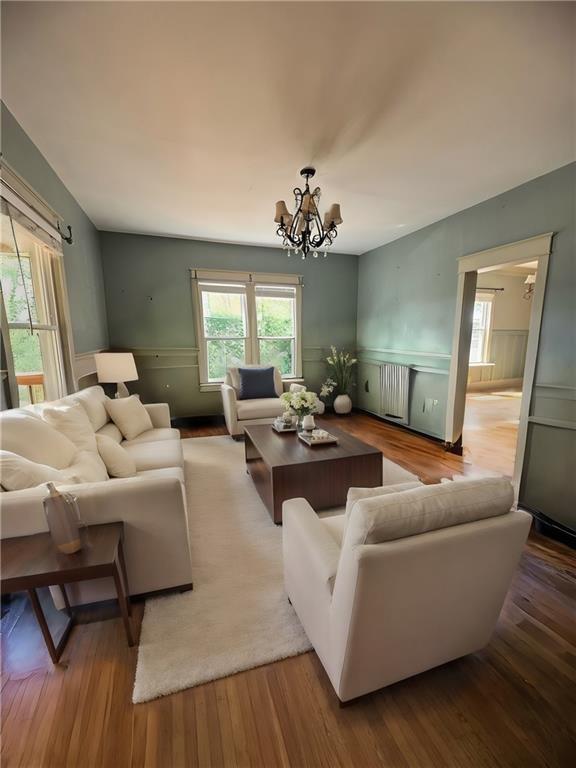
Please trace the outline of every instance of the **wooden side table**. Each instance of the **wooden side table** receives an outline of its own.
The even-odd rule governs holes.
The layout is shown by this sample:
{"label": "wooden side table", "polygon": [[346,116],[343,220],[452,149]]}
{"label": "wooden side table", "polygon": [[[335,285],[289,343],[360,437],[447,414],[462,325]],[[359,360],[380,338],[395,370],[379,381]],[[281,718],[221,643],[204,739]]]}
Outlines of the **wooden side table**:
{"label": "wooden side table", "polygon": [[[66,584],[105,577],[113,577],[129,647],[134,645],[130,616],[131,612],[128,585],[123,548],[123,522],[93,525],[81,530],[82,549],[69,556],[58,551],[49,533],[6,539],[0,541],[2,570],[1,593],[27,591],[37,620],[53,662],[59,661],[71,629],[75,621],[65,589]],[[69,619],[59,642],[55,645],[36,590],[48,586],[58,586],[61,590]]]}

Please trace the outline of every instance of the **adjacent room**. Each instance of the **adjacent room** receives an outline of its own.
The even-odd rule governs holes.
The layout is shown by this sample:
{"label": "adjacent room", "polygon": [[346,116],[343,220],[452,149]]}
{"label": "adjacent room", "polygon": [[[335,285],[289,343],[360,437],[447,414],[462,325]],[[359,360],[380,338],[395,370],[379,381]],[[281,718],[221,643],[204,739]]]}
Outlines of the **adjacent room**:
{"label": "adjacent room", "polygon": [[1,765],[17,767],[382,768],[568,768],[576,760],[576,479],[576,2],[400,2],[339,0],[5,1],[1,5],[0,260],[0,406]]}

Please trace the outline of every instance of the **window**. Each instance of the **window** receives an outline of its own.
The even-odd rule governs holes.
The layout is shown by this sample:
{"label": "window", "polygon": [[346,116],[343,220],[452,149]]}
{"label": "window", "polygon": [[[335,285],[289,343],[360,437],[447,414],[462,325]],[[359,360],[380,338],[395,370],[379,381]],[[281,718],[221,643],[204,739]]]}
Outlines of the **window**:
{"label": "window", "polygon": [[301,290],[298,277],[291,275],[258,275],[246,273],[226,273],[195,271],[193,281],[197,311],[197,320],[201,384],[208,385],[222,382],[229,367],[247,364],[271,365],[277,367],[285,379],[299,376],[301,369],[299,329]]}
{"label": "window", "polygon": [[63,352],[56,293],[59,274],[56,252],[32,232],[34,225],[28,228],[25,217],[10,207],[3,201],[1,214],[0,275],[11,357],[11,363],[17,384],[20,405],[58,398],[67,392],[63,360]]}
{"label": "window", "polygon": [[492,309],[493,294],[477,293],[475,299],[473,316],[469,363],[484,363],[488,362]]}

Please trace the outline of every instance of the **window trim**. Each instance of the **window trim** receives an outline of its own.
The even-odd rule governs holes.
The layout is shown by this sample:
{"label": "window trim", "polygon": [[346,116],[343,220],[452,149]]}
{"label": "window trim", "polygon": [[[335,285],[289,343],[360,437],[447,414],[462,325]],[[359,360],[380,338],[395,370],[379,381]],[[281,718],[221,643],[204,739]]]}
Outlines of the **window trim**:
{"label": "window trim", "polygon": [[256,286],[289,286],[294,288],[295,311],[294,316],[294,336],[286,337],[294,340],[294,369],[291,375],[281,377],[286,381],[302,378],[302,275],[242,272],[235,271],[191,269],[191,274],[194,314],[198,352],[199,374],[199,386],[201,392],[210,392],[219,390],[223,381],[210,381],[208,377],[207,360],[207,339],[204,334],[204,323],[202,301],[202,285],[212,283],[216,286],[229,284],[242,286],[242,291],[246,298],[246,309],[247,333],[245,346],[246,352],[246,364],[253,364],[259,361],[259,339],[273,337],[259,337],[257,331]]}

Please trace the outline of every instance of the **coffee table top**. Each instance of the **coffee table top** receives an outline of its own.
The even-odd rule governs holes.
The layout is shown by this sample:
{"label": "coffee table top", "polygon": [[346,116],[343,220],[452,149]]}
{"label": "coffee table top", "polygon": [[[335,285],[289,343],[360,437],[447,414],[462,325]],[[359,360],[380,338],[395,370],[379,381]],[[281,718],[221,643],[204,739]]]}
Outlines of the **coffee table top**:
{"label": "coffee table top", "polygon": [[2,576],[2,593],[27,588],[28,581],[37,586],[39,578],[48,585],[57,584],[67,580],[72,581],[81,580],[81,575],[108,565],[114,562],[123,532],[123,522],[87,526],[80,531],[82,547],[77,553],[69,555],[60,552],[57,548],[48,532],[1,540]]}
{"label": "coffee table top", "polygon": [[300,440],[295,432],[283,434],[277,433],[270,424],[248,425],[243,428],[267,465],[273,467],[318,462],[331,461],[355,456],[382,455],[378,449],[333,426],[332,422],[326,422],[321,419],[316,419],[317,426],[324,429],[339,439],[338,444],[308,446]]}

